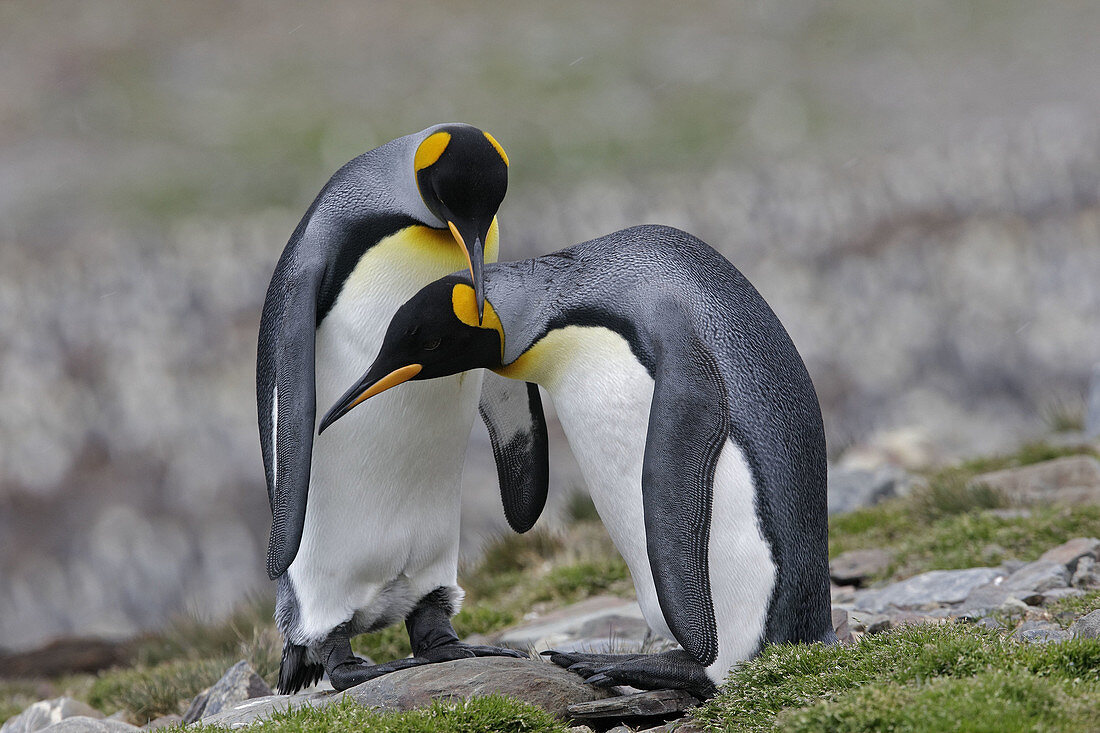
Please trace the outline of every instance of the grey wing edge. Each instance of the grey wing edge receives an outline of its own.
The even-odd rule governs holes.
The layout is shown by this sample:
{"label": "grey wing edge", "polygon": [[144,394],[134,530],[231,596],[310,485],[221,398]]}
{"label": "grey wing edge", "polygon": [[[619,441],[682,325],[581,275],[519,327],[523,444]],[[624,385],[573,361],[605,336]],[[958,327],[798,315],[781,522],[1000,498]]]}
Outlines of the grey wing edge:
{"label": "grey wing edge", "polygon": [[261,319],[257,358],[257,400],[259,432],[272,518],[266,565],[269,577],[275,579],[284,573],[296,556],[302,536],[309,482],[315,419],[314,355],[318,290],[325,269],[300,261],[294,249],[289,249],[279,261],[269,287]]}
{"label": "grey wing edge", "polygon": [[522,533],[532,528],[543,510],[547,496],[549,477],[548,436],[541,398],[536,384],[509,379],[487,371],[483,382],[479,411],[488,430],[496,463],[501,497],[507,521],[514,531]]}

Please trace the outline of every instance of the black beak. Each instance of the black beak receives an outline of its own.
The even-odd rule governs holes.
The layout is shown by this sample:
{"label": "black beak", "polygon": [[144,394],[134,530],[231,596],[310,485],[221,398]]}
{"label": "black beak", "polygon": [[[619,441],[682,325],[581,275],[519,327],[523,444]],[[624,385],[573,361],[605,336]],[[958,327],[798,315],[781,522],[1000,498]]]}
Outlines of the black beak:
{"label": "black beak", "polygon": [[358,382],[358,383],[345,393],[321,420],[318,430],[318,436],[334,422],[349,412],[360,403],[376,395],[413,378],[421,371],[423,365],[413,364],[394,369],[379,366],[377,361]]}

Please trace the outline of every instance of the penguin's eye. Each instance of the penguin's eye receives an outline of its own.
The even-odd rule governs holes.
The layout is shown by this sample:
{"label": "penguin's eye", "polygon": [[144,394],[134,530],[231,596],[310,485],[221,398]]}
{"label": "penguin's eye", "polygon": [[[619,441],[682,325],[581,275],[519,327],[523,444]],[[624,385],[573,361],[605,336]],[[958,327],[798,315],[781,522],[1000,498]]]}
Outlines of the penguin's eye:
{"label": "penguin's eye", "polygon": [[441,338],[434,338],[429,340],[423,344],[422,348],[427,351],[431,351],[436,349],[440,346],[441,342]]}

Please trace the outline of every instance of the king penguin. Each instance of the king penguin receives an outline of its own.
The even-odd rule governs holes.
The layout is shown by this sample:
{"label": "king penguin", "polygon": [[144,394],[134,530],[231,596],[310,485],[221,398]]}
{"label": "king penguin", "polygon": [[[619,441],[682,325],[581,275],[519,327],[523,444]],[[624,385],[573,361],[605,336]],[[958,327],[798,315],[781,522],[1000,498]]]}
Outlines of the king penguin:
{"label": "king penguin", "polygon": [[[338,691],[398,668],[468,656],[519,654],[509,650],[460,643],[450,622],[463,597],[456,580],[459,540],[460,479],[468,437],[482,390],[481,373],[460,374],[381,397],[347,425],[315,440],[317,401],[331,403],[377,354],[386,324],[399,306],[429,282],[464,267],[472,277],[478,319],[483,309],[483,262],[496,260],[498,247],[497,211],[507,189],[508,157],[493,136],[469,125],[443,124],[389,142],[350,161],[328,181],[297,226],[275,268],[261,317],[257,366],[259,430],[272,516],[266,571],[277,583],[276,620],[285,640],[278,688],[285,694],[314,683],[326,672]],[[405,619],[414,656],[388,664],[371,664],[352,655],[350,637],[381,628]],[[536,387],[496,378],[480,406],[493,435],[496,422],[509,420],[508,404],[523,402]],[[546,457],[532,453],[543,444],[536,440],[523,455],[537,470],[500,479],[539,508],[545,500]],[[533,427],[546,431],[540,412]]]}
{"label": "king penguin", "polygon": [[[534,259],[486,266],[484,319],[479,319],[475,292],[466,276],[451,275],[427,286],[395,313],[377,360],[320,422],[323,430],[365,398],[407,380],[435,379],[471,368],[489,368],[507,377],[543,385],[550,395],[605,526],[630,569],[643,615],[653,631],[677,641],[683,648],[658,654],[612,655],[548,652],[553,662],[583,674],[591,684],[686,689],[702,697],[711,696],[734,664],[757,654],[765,643],[833,642],[827,557],[826,456],[821,412],[809,374],[786,331],[764,299],[731,263],[699,239],[674,228],[642,225]],[[514,415],[510,425],[529,443],[532,421]],[[518,512],[537,515],[539,510],[514,497]],[[519,455],[510,470],[529,470]]]}

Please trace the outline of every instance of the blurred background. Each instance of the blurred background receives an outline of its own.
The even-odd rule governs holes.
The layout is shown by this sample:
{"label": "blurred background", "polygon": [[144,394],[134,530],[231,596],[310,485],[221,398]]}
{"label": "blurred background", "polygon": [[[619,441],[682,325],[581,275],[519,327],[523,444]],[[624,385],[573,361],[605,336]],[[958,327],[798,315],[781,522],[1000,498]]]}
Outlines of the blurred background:
{"label": "blurred background", "polygon": [[[254,363],[259,311],[274,264],[301,214],[336,167],[369,148],[441,121],[466,121],[491,131],[512,158],[509,193],[501,212],[503,258],[525,258],[644,221],[673,224],[699,235],[726,254],[772,303],[806,360],[821,397],[834,462],[919,466],[1011,447],[1022,439],[1080,427],[1089,375],[1100,352],[1100,6],[1093,0],[909,0],[803,0],[670,4],[651,0],[525,4],[477,2],[36,2],[0,3],[0,648],[24,649],[59,635],[126,636],[181,612],[217,617],[250,593],[269,591],[262,563],[269,521],[255,422]],[[462,551],[471,558],[483,540],[504,527],[486,436],[478,427],[467,460]],[[583,488],[558,429],[554,435],[554,500],[545,521],[552,523],[565,495]]]}

